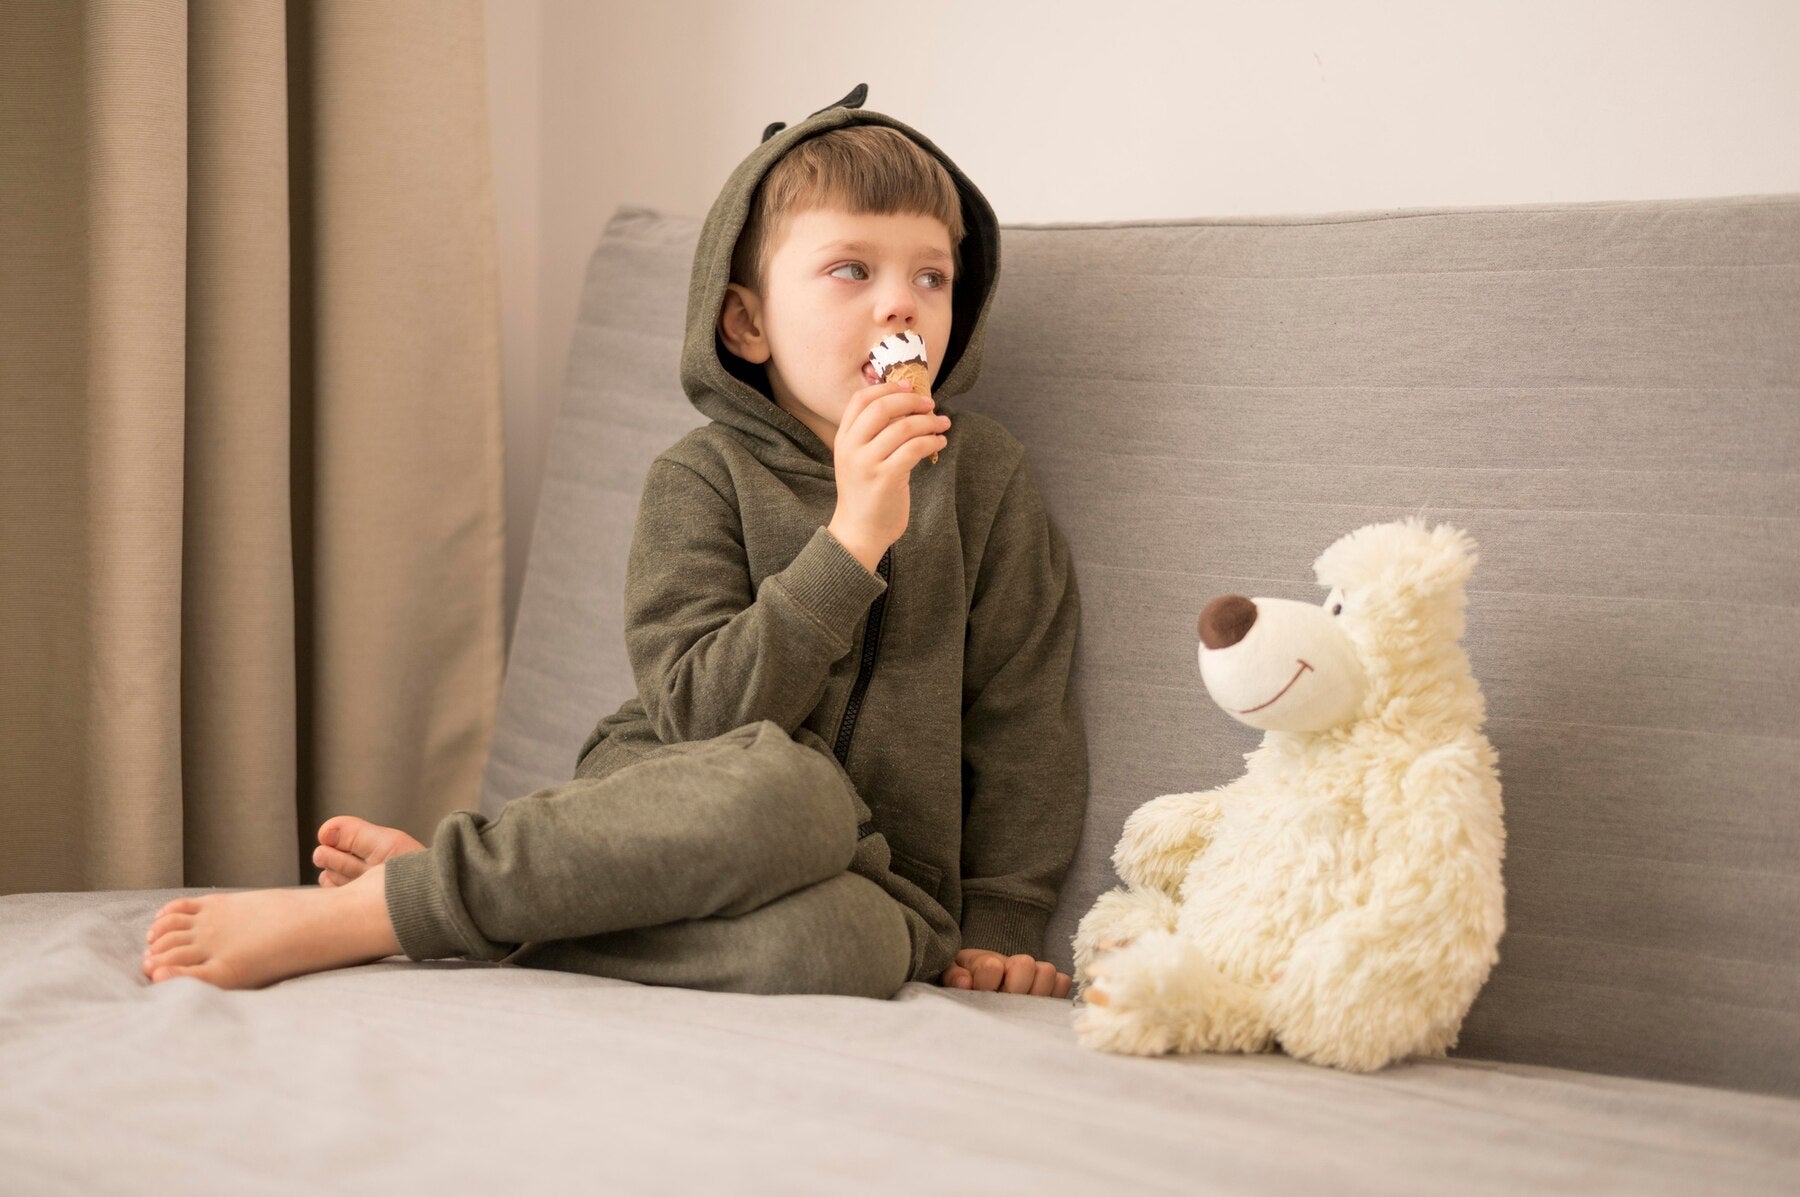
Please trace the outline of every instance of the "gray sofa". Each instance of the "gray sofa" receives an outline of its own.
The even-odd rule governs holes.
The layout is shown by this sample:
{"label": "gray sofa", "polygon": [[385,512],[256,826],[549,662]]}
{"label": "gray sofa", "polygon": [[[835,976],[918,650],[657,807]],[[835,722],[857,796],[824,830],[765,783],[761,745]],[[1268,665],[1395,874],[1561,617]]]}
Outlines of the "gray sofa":
{"label": "gray sofa", "polygon": [[[1085,607],[1077,678],[1090,729],[1093,803],[1044,951],[1066,971],[1075,923],[1113,879],[1108,859],[1127,813],[1152,796],[1229,781],[1258,737],[1211,706],[1195,669],[1195,615],[1222,591],[1318,601],[1311,560],[1346,530],[1412,513],[1466,527],[1481,545],[1464,641],[1487,696],[1506,798],[1508,934],[1453,1056],[1352,1076],[1273,1055],[1118,1058],[1077,1047],[1069,1002],[908,985],[892,1001],[700,993],[486,964],[392,960],[237,994],[182,980],[149,988],[135,970],[145,922],[177,890],[0,898],[0,1182],[8,1192],[308,1190],[360,1182],[404,1192],[495,1188],[766,1192],[1796,1192],[1800,1179],[1800,195],[1008,228],[983,378],[959,404],[998,417],[1025,445],[1050,512],[1070,539]],[[646,464],[699,420],[676,381],[696,219],[625,208],[614,216],[590,262],[482,799],[484,809],[570,777],[583,737],[633,689],[622,641],[623,566]],[[1037,328],[1059,332],[1046,356],[1022,352]]]}

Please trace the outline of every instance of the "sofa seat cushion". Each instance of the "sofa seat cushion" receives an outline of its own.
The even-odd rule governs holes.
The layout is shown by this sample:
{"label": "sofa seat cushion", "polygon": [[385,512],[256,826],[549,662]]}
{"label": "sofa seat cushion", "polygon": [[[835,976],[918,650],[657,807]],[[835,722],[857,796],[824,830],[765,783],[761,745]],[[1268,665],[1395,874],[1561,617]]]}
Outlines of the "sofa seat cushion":
{"label": "sofa seat cushion", "polygon": [[1800,1100],[1530,1066],[1463,1060],[1411,1062],[1359,1077],[1278,1055],[1135,1058],[1091,1053],[1074,1042],[1070,1001],[907,985],[893,1000],[708,993],[481,963],[388,961],[293,979],[259,991],[227,992],[187,977],[150,985],[138,971],[146,926],[166,900],[223,891],[187,890],[17,895],[0,899],[0,1168],[7,1192],[336,1192],[373,1184],[385,1192],[505,1191],[960,1192],[1466,1192],[1791,1193],[1800,1169]]}

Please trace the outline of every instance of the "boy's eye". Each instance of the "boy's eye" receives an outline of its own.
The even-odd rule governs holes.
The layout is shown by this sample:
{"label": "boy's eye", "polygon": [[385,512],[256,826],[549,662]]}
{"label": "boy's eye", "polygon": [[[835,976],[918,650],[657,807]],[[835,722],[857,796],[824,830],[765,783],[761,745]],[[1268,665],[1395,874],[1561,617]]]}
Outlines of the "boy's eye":
{"label": "boy's eye", "polygon": [[[845,277],[847,281],[864,281],[868,275],[867,269],[860,263],[850,262],[834,268],[828,273],[834,277]],[[921,272],[919,278],[929,278],[933,280],[927,285],[932,289],[939,289],[948,285],[950,280],[944,273],[933,270]],[[846,277],[840,272],[852,271],[859,272],[853,276]]]}

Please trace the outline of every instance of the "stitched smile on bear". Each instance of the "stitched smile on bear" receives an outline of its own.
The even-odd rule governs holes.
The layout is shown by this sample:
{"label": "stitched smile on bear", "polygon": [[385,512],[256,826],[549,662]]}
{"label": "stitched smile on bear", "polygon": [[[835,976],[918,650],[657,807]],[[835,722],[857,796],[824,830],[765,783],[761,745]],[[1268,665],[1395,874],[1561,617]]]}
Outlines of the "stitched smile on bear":
{"label": "stitched smile on bear", "polygon": [[1237,711],[1238,714],[1247,714],[1264,709],[1277,701],[1288,692],[1304,673],[1314,668],[1303,659],[1297,658],[1301,667],[1294,675],[1287,685],[1271,699],[1258,706]]}
{"label": "stitched smile on bear", "polygon": [[1295,600],[1229,594],[1207,603],[1198,620],[1200,674],[1207,691],[1225,715],[1260,729],[1293,732],[1316,732],[1353,718],[1368,684],[1347,624],[1336,612]]}

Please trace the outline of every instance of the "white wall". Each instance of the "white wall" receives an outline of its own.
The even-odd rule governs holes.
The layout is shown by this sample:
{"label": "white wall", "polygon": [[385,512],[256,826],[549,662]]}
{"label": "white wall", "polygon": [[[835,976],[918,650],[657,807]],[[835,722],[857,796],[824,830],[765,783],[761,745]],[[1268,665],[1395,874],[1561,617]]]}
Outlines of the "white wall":
{"label": "white wall", "polygon": [[869,108],[892,115],[932,138],[983,190],[1005,224],[1800,192],[1799,2],[1785,0],[1315,0],[1065,3],[1048,0],[922,0],[905,6],[833,0],[657,0],[487,0],[501,254],[508,450],[509,632],[586,261],[607,218],[623,202],[704,215],[725,177],[775,119],[795,123],[866,81]]}

